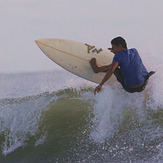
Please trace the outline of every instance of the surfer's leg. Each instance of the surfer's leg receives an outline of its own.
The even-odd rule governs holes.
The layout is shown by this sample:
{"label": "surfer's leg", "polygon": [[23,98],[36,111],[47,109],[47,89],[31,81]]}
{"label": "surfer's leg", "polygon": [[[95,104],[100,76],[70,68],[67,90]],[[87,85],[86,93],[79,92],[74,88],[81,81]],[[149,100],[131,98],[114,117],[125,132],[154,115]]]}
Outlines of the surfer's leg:
{"label": "surfer's leg", "polygon": [[119,82],[120,82],[123,87],[125,86],[125,85],[122,73],[121,72],[120,68],[116,68],[114,71],[114,74]]}
{"label": "surfer's leg", "polygon": [[155,72],[156,71],[154,71],[150,71],[146,77],[145,77],[147,81],[151,75],[152,76]]}
{"label": "surfer's leg", "polygon": [[120,82],[124,90],[130,93],[134,93],[136,91],[134,90],[133,89],[128,87],[125,85],[123,76],[121,72],[120,68],[116,68],[114,72],[114,74],[119,82]]}
{"label": "surfer's leg", "polygon": [[149,77],[153,75],[153,74],[156,72],[153,71],[149,72],[147,76],[145,78],[144,84],[141,86],[137,88],[130,88],[128,87],[124,88],[127,92],[131,93],[138,92],[142,92],[145,88],[148,82]]}
{"label": "surfer's leg", "polygon": [[147,76],[145,78],[144,84],[141,86],[137,88],[132,88],[128,87],[125,85],[123,77],[121,72],[119,68],[116,68],[114,72],[114,76],[115,75],[117,79],[121,84],[125,90],[126,91],[130,93],[141,92],[144,90],[148,82],[149,77],[155,73],[154,71],[149,72]]}
{"label": "surfer's leg", "polygon": [[126,87],[125,90],[130,93],[141,92],[144,90],[147,84],[147,81],[145,81],[143,85],[137,88],[134,88]]}

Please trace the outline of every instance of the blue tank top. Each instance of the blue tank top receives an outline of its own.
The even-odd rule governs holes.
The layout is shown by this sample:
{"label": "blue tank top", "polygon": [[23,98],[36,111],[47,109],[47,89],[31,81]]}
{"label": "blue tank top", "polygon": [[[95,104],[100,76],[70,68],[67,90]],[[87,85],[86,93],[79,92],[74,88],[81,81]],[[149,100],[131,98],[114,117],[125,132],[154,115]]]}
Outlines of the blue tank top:
{"label": "blue tank top", "polygon": [[134,49],[128,49],[120,52],[115,55],[113,59],[113,62],[118,62],[120,67],[120,69],[122,73],[126,86],[135,86],[140,84],[144,82],[145,80],[145,78],[148,73],[139,55],[137,50],[133,48]]}

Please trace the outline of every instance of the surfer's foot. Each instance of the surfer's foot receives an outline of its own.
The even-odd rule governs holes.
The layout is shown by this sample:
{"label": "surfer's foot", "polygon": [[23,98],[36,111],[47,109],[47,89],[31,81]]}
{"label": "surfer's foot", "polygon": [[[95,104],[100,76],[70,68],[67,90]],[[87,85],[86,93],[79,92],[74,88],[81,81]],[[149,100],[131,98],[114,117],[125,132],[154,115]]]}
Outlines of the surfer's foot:
{"label": "surfer's foot", "polygon": [[149,75],[149,77],[155,73],[155,71],[150,71],[148,75]]}
{"label": "surfer's foot", "polygon": [[99,68],[96,63],[96,58],[92,58],[90,61],[91,66],[94,72],[97,73],[99,72]]}
{"label": "surfer's foot", "polygon": [[150,76],[151,76],[156,72],[154,71],[150,71],[146,77],[146,80],[148,80]]}

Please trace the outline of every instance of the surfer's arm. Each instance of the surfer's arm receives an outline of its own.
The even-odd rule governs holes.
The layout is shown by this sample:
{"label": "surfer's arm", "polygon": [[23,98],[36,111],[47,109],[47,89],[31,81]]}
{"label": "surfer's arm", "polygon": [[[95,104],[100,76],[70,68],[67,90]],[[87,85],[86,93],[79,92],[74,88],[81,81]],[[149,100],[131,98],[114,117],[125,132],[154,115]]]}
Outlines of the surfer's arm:
{"label": "surfer's arm", "polygon": [[110,65],[104,66],[99,67],[99,72],[107,72],[111,67],[111,63]]}
{"label": "surfer's arm", "polygon": [[106,81],[111,77],[114,72],[114,71],[118,66],[119,65],[118,62],[113,62],[111,65],[110,69],[109,69],[103,79],[99,85],[95,88],[94,92],[95,96],[97,91],[98,94],[99,92]]}
{"label": "surfer's arm", "polygon": [[96,63],[96,58],[92,58],[90,61],[91,66],[93,70],[95,73],[102,72],[106,72],[110,69],[111,65],[112,64],[109,65],[98,67]]}

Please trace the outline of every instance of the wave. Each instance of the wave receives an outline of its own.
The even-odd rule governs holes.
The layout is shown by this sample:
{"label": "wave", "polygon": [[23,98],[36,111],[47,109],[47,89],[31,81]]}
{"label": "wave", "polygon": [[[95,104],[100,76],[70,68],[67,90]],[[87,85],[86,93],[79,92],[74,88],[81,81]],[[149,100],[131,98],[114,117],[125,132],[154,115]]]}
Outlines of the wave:
{"label": "wave", "polygon": [[158,162],[163,159],[162,156],[162,137],[161,132],[163,112],[162,110],[162,106],[158,100],[154,100],[152,94],[143,93],[129,94],[118,88],[113,86],[114,87],[105,87],[101,93],[95,96],[93,94],[93,87],[85,87],[76,89],[72,88],[68,88],[52,92],[45,92],[37,95],[19,98],[5,98],[0,100],[0,141],[1,148],[0,161],[3,162],[34,162],[39,161],[46,162],[73,162],[77,161],[84,162],[105,162],[109,160],[112,162],[142,162],[149,161]]}

